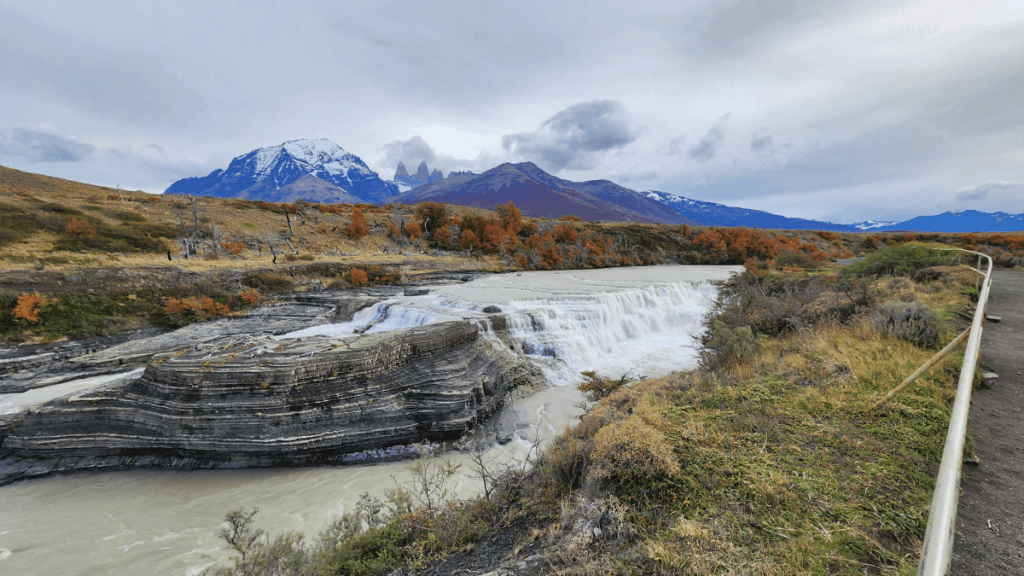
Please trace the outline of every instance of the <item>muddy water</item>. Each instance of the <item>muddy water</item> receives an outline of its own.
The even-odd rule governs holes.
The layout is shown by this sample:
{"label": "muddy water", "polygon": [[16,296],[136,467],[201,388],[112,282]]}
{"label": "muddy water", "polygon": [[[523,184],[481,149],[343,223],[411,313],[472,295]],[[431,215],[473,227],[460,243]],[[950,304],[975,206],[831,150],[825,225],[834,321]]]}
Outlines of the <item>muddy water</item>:
{"label": "muddy water", "polygon": [[[180,472],[147,470],[63,475],[0,487],[0,574],[41,575],[145,574],[194,575],[228,558],[219,536],[224,516],[230,509],[259,507],[258,524],[272,533],[299,531],[312,537],[332,519],[352,509],[362,492],[381,495],[384,490],[409,481],[405,462],[357,467],[229,470]],[[727,277],[736,267],[652,267],[609,270],[537,273],[488,277],[460,286],[440,288],[423,297],[400,297],[353,320],[354,324],[318,327],[320,333],[345,333],[371,325],[374,331],[482,314],[483,307],[496,304],[510,317],[510,326],[554,386],[517,402],[513,408],[523,426],[509,445],[493,447],[487,458],[516,465],[536,440],[547,441],[571,425],[578,412],[579,395],[571,385],[578,369],[597,368],[607,375],[631,371],[652,376],[692,366],[696,352],[693,336],[714,292],[704,281]],[[479,483],[465,458],[457,454],[450,457],[462,465],[453,487],[464,497],[479,491]],[[15,406],[19,399],[7,398],[8,405]]]}

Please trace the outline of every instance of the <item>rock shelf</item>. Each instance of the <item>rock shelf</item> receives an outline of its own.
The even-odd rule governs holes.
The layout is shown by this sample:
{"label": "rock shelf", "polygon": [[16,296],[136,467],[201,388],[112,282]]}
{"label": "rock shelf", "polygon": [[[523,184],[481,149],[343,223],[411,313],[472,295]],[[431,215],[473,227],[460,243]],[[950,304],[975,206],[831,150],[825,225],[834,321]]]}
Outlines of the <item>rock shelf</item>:
{"label": "rock shelf", "polygon": [[[410,443],[456,440],[499,409],[519,387],[534,388],[545,383],[540,370],[499,340],[483,337],[477,322],[460,320],[366,335],[275,340],[269,334],[243,330],[244,324],[200,332],[206,336],[192,339],[179,331],[136,343],[128,342],[93,355],[74,359],[78,368],[118,365],[120,357],[146,367],[141,376],[102,389],[66,396],[0,420],[0,484],[59,471],[146,466],[174,468],[204,468],[341,464],[407,457]],[[492,315],[492,330],[501,331],[505,324]]]}

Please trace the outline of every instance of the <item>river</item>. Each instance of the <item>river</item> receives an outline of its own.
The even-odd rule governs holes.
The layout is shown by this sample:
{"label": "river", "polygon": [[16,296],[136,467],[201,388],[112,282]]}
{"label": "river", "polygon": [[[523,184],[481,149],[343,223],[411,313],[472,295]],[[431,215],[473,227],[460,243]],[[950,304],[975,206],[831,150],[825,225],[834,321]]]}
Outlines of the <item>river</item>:
{"label": "river", "polygon": [[[45,575],[149,574],[194,576],[229,557],[219,536],[225,514],[235,508],[259,508],[256,524],[273,534],[294,530],[312,537],[330,521],[353,507],[362,493],[377,495],[409,479],[405,462],[364,466],[184,471],[143,470],[59,475],[0,487],[0,574]],[[459,318],[479,318],[486,323],[485,307],[499,306],[508,318],[508,331],[541,368],[552,386],[513,405],[521,421],[528,423],[507,446],[494,446],[487,459],[515,463],[522,460],[535,441],[542,444],[564,430],[579,414],[580,395],[573,387],[581,370],[595,370],[605,375],[657,376],[694,366],[700,322],[716,293],[709,281],[723,279],[741,268],[725,266],[659,266],[580,271],[536,272],[486,276],[461,285],[439,286],[420,296],[398,296],[361,311],[350,322],[316,326],[281,338],[387,330]],[[453,488],[466,497],[480,490],[470,465],[457,453],[449,457],[462,464]],[[32,398],[0,397],[0,406],[12,410],[47,399],[36,390]],[[87,385],[71,383],[63,389],[77,392]]]}

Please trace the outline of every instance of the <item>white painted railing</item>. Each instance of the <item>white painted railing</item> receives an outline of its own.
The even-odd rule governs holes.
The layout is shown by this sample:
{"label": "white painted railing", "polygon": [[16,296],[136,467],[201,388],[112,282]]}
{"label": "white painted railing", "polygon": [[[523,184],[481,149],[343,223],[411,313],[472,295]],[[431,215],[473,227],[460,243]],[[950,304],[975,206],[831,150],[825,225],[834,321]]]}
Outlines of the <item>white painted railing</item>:
{"label": "white painted railing", "polygon": [[[980,350],[983,324],[991,282],[992,261],[989,256],[977,252],[955,249],[979,256],[977,272],[983,276],[977,305],[965,353],[942,458],[930,509],[930,515],[921,555],[921,561],[918,572],[918,576],[945,576],[949,571],[952,553],[966,429],[974,376]],[[988,260],[987,271],[981,272],[982,257]]]}

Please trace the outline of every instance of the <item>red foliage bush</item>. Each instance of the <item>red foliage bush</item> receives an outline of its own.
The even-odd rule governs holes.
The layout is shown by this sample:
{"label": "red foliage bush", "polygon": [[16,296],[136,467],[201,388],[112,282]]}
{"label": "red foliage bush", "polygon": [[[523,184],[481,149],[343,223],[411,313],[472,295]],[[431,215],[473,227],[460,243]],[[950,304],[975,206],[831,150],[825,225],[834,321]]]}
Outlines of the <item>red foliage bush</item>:
{"label": "red foliage bush", "polygon": [[406,233],[409,239],[414,241],[422,235],[422,231],[418,223],[414,222],[408,222],[405,227]]}
{"label": "red foliage bush", "polygon": [[251,288],[244,291],[239,294],[240,299],[244,304],[249,305],[256,305],[260,303],[262,299],[261,295],[258,290]]}
{"label": "red foliage bush", "polygon": [[65,229],[65,233],[72,238],[92,236],[96,235],[96,229],[89,224],[88,220],[72,217],[71,220]]}
{"label": "red foliage bush", "polygon": [[351,283],[358,286],[364,284],[368,282],[368,278],[366,273],[364,270],[357,268],[351,268],[349,274]]}
{"label": "red foliage bush", "polygon": [[353,207],[349,226],[346,228],[345,232],[347,236],[355,240],[363,239],[370,232],[364,215],[361,209],[357,207]]}
{"label": "red foliage bush", "polygon": [[221,244],[223,249],[233,256],[240,254],[248,248],[247,244],[240,242],[225,242]]}

